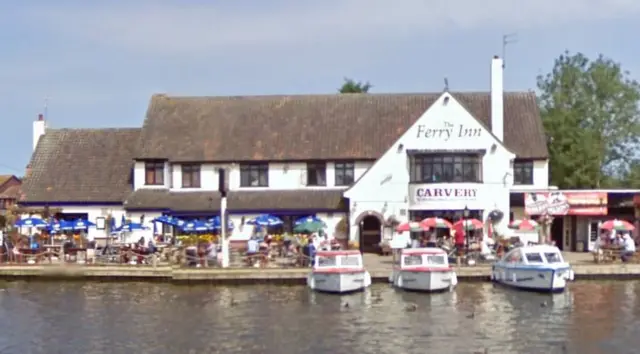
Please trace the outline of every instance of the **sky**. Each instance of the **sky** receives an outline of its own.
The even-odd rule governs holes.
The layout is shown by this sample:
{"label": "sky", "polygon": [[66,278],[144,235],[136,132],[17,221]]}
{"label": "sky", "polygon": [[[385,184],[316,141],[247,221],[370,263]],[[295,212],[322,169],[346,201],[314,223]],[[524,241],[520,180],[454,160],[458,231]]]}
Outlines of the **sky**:
{"label": "sky", "polygon": [[49,127],[57,128],[140,127],[152,94],[215,96],[334,93],[346,77],[369,82],[373,85],[371,92],[440,92],[447,77],[451,91],[488,91],[490,60],[493,55],[502,55],[503,34],[515,34],[506,49],[505,88],[510,91],[535,89],[536,76],[550,72],[555,58],[566,50],[583,53],[592,58],[602,54],[619,62],[635,78],[640,79],[640,48],[636,43],[636,33],[640,33],[640,0],[325,0],[321,1],[281,0],[142,0],[130,1],[31,0],[27,1],[3,1],[0,5],[0,124],[0,173],[22,175],[32,153],[32,123],[39,113],[45,113]]}

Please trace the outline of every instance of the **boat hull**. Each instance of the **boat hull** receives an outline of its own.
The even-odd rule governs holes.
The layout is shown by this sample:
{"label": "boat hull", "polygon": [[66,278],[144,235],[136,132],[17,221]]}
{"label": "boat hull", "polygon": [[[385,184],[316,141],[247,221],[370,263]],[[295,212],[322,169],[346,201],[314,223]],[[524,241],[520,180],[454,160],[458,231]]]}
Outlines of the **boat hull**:
{"label": "boat hull", "polygon": [[452,290],[457,284],[457,276],[454,270],[398,270],[394,271],[390,279],[394,287],[401,289],[413,291],[436,292],[441,291]]}
{"label": "boat hull", "polygon": [[492,272],[491,277],[493,282],[518,289],[539,292],[550,292],[554,293],[563,292],[566,288],[568,282],[574,280],[574,274],[570,267],[556,268],[549,268],[513,266],[495,264],[492,268]]}
{"label": "boat hull", "polygon": [[307,282],[308,287],[314,291],[340,294],[361,291],[371,285],[371,276],[365,269],[364,271],[344,272],[312,272],[308,275]]}

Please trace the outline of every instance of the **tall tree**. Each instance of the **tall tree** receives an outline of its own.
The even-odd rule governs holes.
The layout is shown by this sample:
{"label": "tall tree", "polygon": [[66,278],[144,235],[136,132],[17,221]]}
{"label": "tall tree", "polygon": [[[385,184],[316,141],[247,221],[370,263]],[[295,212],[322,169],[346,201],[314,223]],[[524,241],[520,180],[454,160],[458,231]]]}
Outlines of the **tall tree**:
{"label": "tall tree", "polygon": [[347,78],[345,78],[342,86],[338,89],[339,93],[343,94],[352,93],[368,93],[373,86],[368,82],[364,82],[357,81]]}
{"label": "tall tree", "polygon": [[550,182],[561,188],[596,188],[619,183],[620,179],[630,168],[630,162],[637,157],[634,152],[639,141],[640,121],[638,105],[640,98],[640,87],[619,64],[603,56],[591,61],[582,53],[572,54],[566,51],[556,59],[552,71],[546,75],[537,77],[537,84],[539,91],[539,104],[545,130],[547,134],[550,157]]}

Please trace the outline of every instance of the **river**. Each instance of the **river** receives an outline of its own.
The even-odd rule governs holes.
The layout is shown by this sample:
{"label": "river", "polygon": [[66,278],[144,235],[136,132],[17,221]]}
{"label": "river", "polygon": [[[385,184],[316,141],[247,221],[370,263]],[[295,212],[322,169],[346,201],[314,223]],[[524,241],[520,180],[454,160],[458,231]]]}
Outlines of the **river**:
{"label": "river", "polygon": [[460,284],[454,292],[433,295],[395,291],[386,285],[376,284],[366,292],[342,297],[312,293],[304,287],[260,286],[230,287],[195,286],[191,287],[144,283],[0,282],[0,354],[23,353],[83,353],[90,354],[113,353],[226,353],[336,353],[485,353],[616,353],[637,353],[640,342],[640,281],[624,282],[576,282],[564,294],[546,295],[518,292],[481,283]]}

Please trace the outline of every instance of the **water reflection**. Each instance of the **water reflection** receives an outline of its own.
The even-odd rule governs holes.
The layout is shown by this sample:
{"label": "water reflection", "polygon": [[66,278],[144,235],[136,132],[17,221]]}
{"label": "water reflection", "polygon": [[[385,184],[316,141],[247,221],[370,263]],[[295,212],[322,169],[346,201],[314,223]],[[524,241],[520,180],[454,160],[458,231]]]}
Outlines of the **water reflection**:
{"label": "water reflection", "polygon": [[438,353],[471,353],[488,349],[490,353],[595,353],[600,352],[631,353],[640,340],[639,300],[640,282],[581,282],[573,284],[565,294],[541,295],[494,287],[490,284],[461,284],[454,292],[430,295],[398,291],[386,285],[376,285],[364,292],[341,297],[310,292],[304,287],[257,286],[253,287],[178,287],[162,284],[38,283],[13,282],[0,284],[0,353],[115,353],[282,353],[286,352],[307,353],[424,353],[426,348]]}

